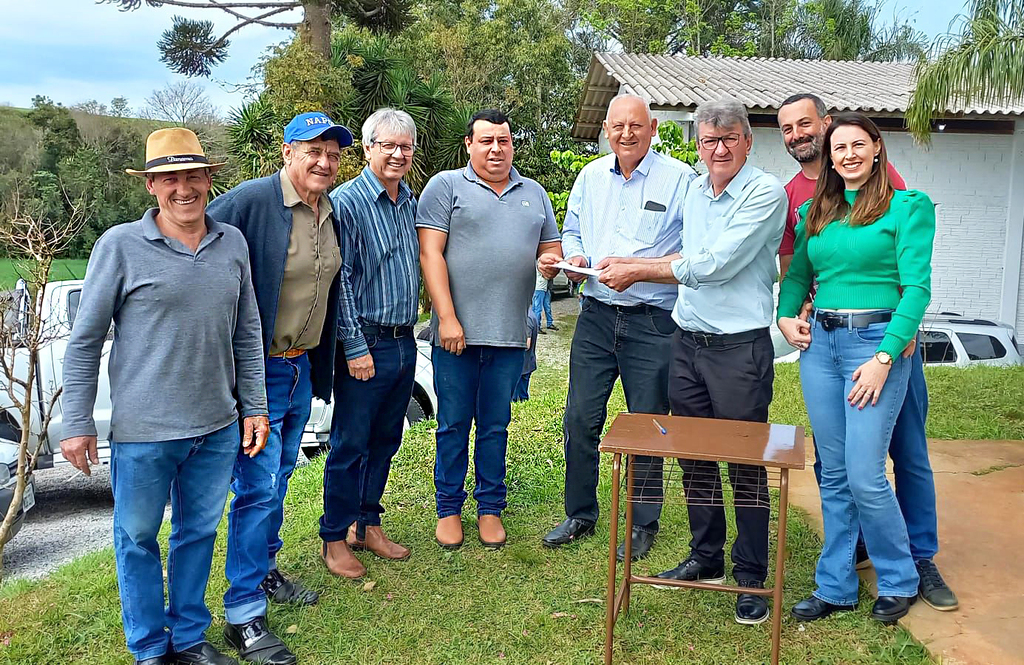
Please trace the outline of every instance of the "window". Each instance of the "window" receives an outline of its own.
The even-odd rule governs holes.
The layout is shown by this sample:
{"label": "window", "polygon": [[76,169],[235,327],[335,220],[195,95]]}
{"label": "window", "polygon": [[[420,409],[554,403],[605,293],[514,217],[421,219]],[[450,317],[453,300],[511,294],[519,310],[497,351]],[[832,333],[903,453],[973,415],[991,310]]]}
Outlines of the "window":
{"label": "window", "polygon": [[945,332],[933,331],[925,331],[922,333],[923,353],[923,359],[925,363],[954,363],[957,359],[957,355],[956,350],[949,337]]}
{"label": "window", "polygon": [[74,290],[68,294],[68,309],[69,325],[73,325],[80,304],[81,296],[81,290]]}
{"label": "window", "polygon": [[1006,356],[1006,350],[999,340],[992,336],[983,334],[957,333],[968,355],[971,360],[986,360],[1002,358]]}

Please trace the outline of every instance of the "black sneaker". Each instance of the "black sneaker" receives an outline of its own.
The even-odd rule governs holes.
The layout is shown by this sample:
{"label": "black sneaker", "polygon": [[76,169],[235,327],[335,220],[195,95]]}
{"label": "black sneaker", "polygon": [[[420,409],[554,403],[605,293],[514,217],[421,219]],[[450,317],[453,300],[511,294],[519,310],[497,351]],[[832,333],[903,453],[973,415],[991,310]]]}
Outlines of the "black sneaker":
{"label": "black sneaker", "polygon": [[931,607],[940,611],[952,611],[958,609],[958,600],[956,596],[944,581],[934,563],[928,558],[914,561],[920,578],[919,587],[919,593],[922,600]]}
{"label": "black sneaker", "polygon": [[259,617],[245,624],[225,624],[224,635],[229,646],[237,651],[240,657],[244,661],[261,665],[294,665],[298,662],[296,657],[278,637],[271,632],[267,626],[265,617]]}
{"label": "black sneaker", "polygon": [[169,657],[168,663],[173,663],[177,665],[239,665],[235,659],[221,653],[208,642],[204,641],[187,649],[173,653]]}
{"label": "black sneaker", "polygon": [[556,325],[552,323],[553,324],[549,324],[547,327],[548,330],[558,331],[559,329]]}
{"label": "black sneaker", "polygon": [[[676,568],[657,574],[657,578],[682,581],[697,581],[712,584],[722,584],[725,579],[724,565],[714,568],[705,566],[691,556],[686,559]],[[654,587],[667,590],[676,590],[682,587],[653,584]]]}
{"label": "black sneaker", "polygon": [[[745,625],[758,625],[769,618],[769,608],[766,597],[752,594],[740,594],[736,602],[735,619],[737,623]],[[762,581],[741,579],[736,581],[738,586],[745,588],[763,589],[764,585]]]}
{"label": "black sneaker", "polygon": [[287,604],[303,606],[316,605],[319,597],[317,593],[304,587],[301,582],[289,580],[276,568],[269,571],[260,586],[270,601],[277,604]]}

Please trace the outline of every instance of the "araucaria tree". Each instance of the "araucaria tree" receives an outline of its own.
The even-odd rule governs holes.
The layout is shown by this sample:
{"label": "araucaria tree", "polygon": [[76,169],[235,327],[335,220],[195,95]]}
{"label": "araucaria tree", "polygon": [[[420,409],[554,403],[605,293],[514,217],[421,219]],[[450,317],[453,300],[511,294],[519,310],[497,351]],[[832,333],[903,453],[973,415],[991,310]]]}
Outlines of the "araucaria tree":
{"label": "araucaria tree", "polygon": [[[231,35],[247,26],[254,25],[297,31],[301,40],[326,59],[330,58],[332,20],[344,17],[355,25],[376,31],[394,33],[400,32],[412,20],[410,0],[98,0],[105,3],[117,5],[122,11],[134,11],[145,5],[149,7],[169,6],[190,9],[208,9],[226,13],[236,21],[233,26],[221,33],[215,31],[213,21],[176,16],[158,43],[162,61],[173,71],[189,76],[210,76],[213,67],[227,59]],[[294,20],[297,11],[301,13],[301,20]]]}

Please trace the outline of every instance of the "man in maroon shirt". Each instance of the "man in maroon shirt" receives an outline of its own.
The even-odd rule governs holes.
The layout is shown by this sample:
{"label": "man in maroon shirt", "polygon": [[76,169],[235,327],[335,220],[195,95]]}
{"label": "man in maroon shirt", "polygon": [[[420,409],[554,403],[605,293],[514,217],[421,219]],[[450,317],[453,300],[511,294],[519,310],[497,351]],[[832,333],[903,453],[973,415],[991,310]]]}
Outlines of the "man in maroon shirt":
{"label": "man in maroon shirt", "polygon": [[[913,355],[912,369],[907,395],[892,434],[889,453],[893,460],[897,499],[907,525],[911,549],[920,578],[919,595],[932,608],[947,611],[958,608],[957,597],[943,580],[932,560],[938,550],[937,523],[933,475],[929,462],[925,430],[928,402],[921,352],[915,349],[913,341],[904,352],[905,356]],[[785,187],[789,205],[786,226],[779,251],[781,280],[785,276],[793,256],[798,207],[812,197],[822,168],[822,152],[825,132],[832,121],[822,100],[813,94],[799,94],[787,98],[779,108],[778,121],[786,149],[802,167]],[[906,183],[889,162],[888,173],[891,184],[897,189],[906,189]],[[857,545],[856,568],[869,566],[868,555],[861,540]],[[821,466],[816,460],[813,468],[820,486]]]}

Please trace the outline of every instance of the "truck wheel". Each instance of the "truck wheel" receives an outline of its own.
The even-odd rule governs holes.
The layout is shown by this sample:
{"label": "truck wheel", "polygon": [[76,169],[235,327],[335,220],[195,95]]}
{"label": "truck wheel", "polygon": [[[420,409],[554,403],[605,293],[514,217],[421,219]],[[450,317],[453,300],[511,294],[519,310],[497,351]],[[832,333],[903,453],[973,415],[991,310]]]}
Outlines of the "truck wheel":
{"label": "truck wheel", "polygon": [[426,414],[424,409],[414,395],[410,400],[407,410],[406,415],[409,424],[411,425],[426,419]]}

